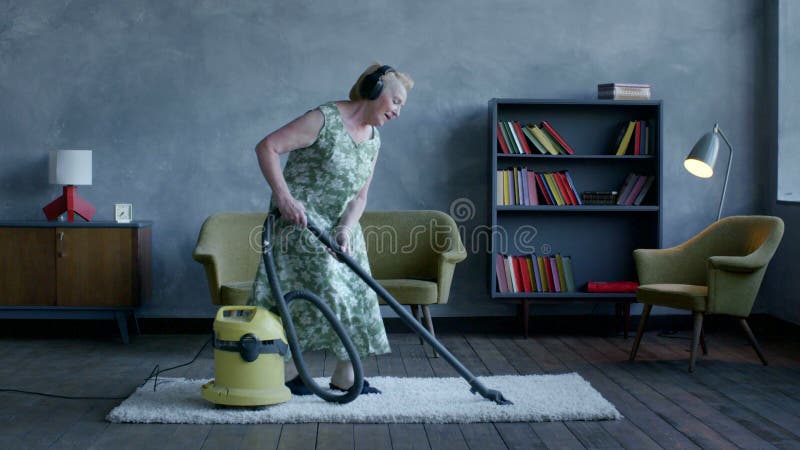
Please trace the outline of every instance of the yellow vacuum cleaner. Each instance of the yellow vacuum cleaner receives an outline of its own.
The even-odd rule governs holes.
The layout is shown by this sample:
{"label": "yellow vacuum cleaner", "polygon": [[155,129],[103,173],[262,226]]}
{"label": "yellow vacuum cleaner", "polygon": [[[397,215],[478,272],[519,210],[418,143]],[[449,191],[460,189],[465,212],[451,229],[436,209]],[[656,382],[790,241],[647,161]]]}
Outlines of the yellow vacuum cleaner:
{"label": "yellow vacuum cleaner", "polygon": [[[271,233],[279,212],[273,211],[266,216],[262,238],[262,256],[276,306],[270,310],[259,307],[234,306],[220,308],[214,323],[214,338],[216,379],[202,386],[202,396],[217,405],[240,406],[262,406],[285,402],[292,396],[284,384],[283,357],[286,353],[287,344],[298,372],[304,384],[312,393],[329,402],[347,403],[358,397],[363,387],[363,368],[356,349],[344,328],[324,300],[310,291],[291,291],[284,295],[279,285],[272,255]],[[307,300],[320,310],[339,337],[353,366],[354,384],[343,394],[336,394],[317,385],[306,368],[288,306],[295,299]],[[499,391],[488,389],[351,257],[342,252],[338,244],[309,220],[306,225],[314,235],[388,304],[406,324],[432,346],[471,386],[470,391],[502,405],[511,404]]]}
{"label": "yellow vacuum cleaner", "polygon": [[285,385],[283,357],[288,349],[288,343],[279,317],[264,308],[253,306],[226,306],[219,309],[214,322],[214,334],[213,341],[215,364],[215,379],[203,385],[201,390],[204,398],[216,404],[232,406],[261,406],[287,402],[291,397],[291,393]]}

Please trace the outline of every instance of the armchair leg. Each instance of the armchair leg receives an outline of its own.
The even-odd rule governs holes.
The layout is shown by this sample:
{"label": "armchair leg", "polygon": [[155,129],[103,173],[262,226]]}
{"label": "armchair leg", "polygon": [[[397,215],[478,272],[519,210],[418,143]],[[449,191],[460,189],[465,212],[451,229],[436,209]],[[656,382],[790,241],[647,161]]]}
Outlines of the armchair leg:
{"label": "armchair leg", "polygon": [[629,361],[633,361],[637,353],[643,333],[653,305],[645,304],[643,308],[636,337],[631,350],[629,357]]}
{"label": "armchair leg", "polygon": [[698,311],[693,311],[693,334],[692,338],[690,358],[689,367],[689,373],[694,372],[698,346],[702,330],[704,314]]}
{"label": "armchair leg", "polygon": [[699,341],[701,349],[702,349],[703,355],[708,355],[708,352],[704,336],[704,327],[703,327],[700,332],[700,341]]}
{"label": "armchair leg", "polygon": [[747,323],[745,318],[740,318],[740,323],[745,332],[747,336],[749,341],[753,347],[762,363],[765,367],[769,364],[765,357],[756,339]]}
{"label": "armchair leg", "polygon": [[[422,309],[423,315],[425,319],[428,331],[435,337],[435,334],[431,317],[428,305],[422,305]],[[439,357],[437,352],[433,347],[433,353],[435,358]]]}
{"label": "armchair leg", "polygon": [[[420,319],[419,310],[419,305],[414,304],[410,305],[410,306],[413,317],[419,322],[422,323]],[[420,346],[424,344],[424,341],[422,337],[419,337]]]}

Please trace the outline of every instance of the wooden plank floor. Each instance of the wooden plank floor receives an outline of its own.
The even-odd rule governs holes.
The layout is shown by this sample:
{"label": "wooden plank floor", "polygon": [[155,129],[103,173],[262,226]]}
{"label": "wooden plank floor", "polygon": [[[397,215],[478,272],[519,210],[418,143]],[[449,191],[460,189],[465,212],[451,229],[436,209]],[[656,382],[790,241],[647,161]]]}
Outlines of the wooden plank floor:
{"label": "wooden plank floor", "polygon": [[[636,363],[626,362],[632,340],[606,336],[546,335],[524,339],[511,335],[445,334],[440,339],[475,375],[579,372],[626,417],[617,421],[585,422],[446,424],[368,424],[162,425],[108,424],[103,417],[119,400],[68,400],[0,392],[0,448],[149,448],[410,449],[599,448],[653,449],[660,448],[800,448],[800,344],[797,339],[760,338],[771,366],[762,367],[744,337],[738,334],[721,331],[708,334],[709,356],[700,357],[695,374],[687,374],[688,339],[646,334]],[[112,338],[0,339],[0,388],[35,390],[74,396],[125,396],[148,375],[156,363],[163,368],[189,361],[208,337],[204,335],[147,335],[134,338],[126,347]],[[457,376],[453,369],[410,334],[391,334],[392,354],[363,361],[367,376]],[[213,377],[213,355],[207,348],[193,365],[178,369],[166,376]],[[307,357],[316,377],[329,375],[335,361],[320,351]]]}

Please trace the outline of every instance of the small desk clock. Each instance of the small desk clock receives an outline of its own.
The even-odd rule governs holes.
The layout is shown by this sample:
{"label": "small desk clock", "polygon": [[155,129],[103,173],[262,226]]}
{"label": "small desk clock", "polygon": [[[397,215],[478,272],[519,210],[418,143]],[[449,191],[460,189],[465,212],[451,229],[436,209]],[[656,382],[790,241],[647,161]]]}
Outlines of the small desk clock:
{"label": "small desk clock", "polygon": [[118,223],[130,223],[133,219],[133,209],[132,204],[128,203],[121,203],[119,204],[115,204],[115,221]]}

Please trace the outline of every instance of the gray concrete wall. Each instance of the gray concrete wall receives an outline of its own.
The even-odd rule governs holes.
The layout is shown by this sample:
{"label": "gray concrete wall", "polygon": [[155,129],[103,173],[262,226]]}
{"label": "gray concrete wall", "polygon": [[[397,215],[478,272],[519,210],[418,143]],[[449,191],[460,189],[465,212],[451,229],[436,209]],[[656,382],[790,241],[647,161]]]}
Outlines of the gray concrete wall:
{"label": "gray concrete wall", "polygon": [[[783,218],[785,225],[784,239],[772,262],[763,284],[760,297],[768,312],[776,316],[795,323],[800,323],[800,267],[795,259],[800,252],[800,241],[798,233],[800,229],[800,193],[795,189],[800,183],[800,161],[798,147],[800,140],[800,130],[797,126],[800,121],[800,93],[797,88],[800,81],[800,5],[790,0],[767,0],[766,5],[766,17],[769,25],[768,44],[770,81],[772,102],[768,123],[769,135],[768,145],[770,158],[770,169],[767,173],[770,178],[769,189],[765,198],[765,204],[770,213]],[[795,192],[790,197],[787,192]]]}
{"label": "gray concrete wall", "polygon": [[[421,1],[189,1],[0,1],[0,191],[0,219],[43,219],[40,208],[58,195],[59,187],[47,185],[47,150],[61,148],[94,149],[94,184],[78,191],[98,207],[97,220],[111,220],[114,202],[133,202],[136,218],[153,220],[154,299],[142,307],[142,316],[211,316],[203,270],[190,257],[203,218],[223,210],[265,210],[270,193],[256,165],[252,147],[262,136],[319,103],[345,98],[352,82],[366,65],[377,59],[410,73],[417,82],[400,119],[382,128],[383,145],[369,199],[368,209],[448,209],[457,198],[474,202],[476,215],[460,222],[468,231],[488,221],[487,101],[494,97],[594,99],[597,82],[618,81],[652,83],[654,98],[664,99],[664,245],[680,243],[714,220],[723,179],[700,180],[683,171],[682,160],[696,139],[718,122],[737,149],[724,215],[762,212],[765,177],[762,143],[767,132],[753,124],[763,110],[764,4],[757,0],[587,0]],[[454,316],[508,314],[512,307],[488,302],[486,254],[473,254],[458,267],[450,303],[433,314]],[[567,309],[547,306],[536,312],[603,312],[598,306],[578,305]]]}

